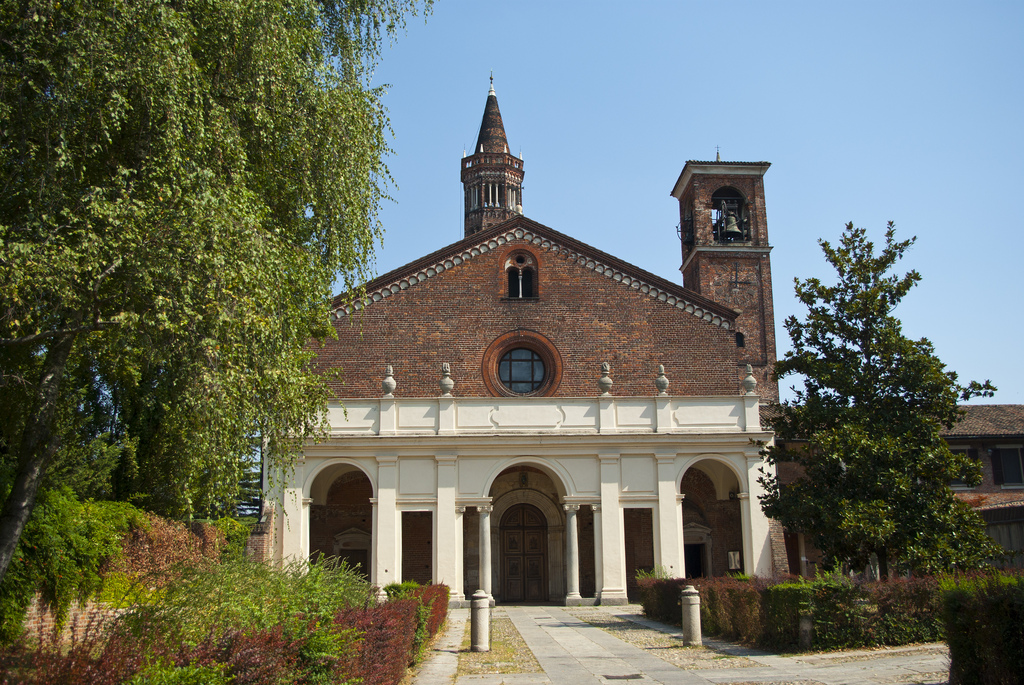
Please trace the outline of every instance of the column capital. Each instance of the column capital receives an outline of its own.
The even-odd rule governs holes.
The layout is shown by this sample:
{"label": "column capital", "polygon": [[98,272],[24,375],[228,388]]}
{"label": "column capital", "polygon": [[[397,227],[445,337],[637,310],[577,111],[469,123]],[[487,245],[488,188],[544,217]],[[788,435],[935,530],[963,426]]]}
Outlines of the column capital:
{"label": "column capital", "polygon": [[598,514],[601,512],[601,505],[598,503],[591,503],[590,506],[593,513]]}
{"label": "column capital", "polygon": [[376,456],[375,458],[379,466],[380,465],[392,465],[396,464],[398,460],[398,456]]}
{"label": "column capital", "polygon": [[567,512],[572,512],[574,513],[579,511],[581,505],[574,503],[563,503],[563,509]]}
{"label": "column capital", "polygon": [[736,498],[739,500],[748,500],[749,498],[749,493],[745,492],[740,492],[736,494]]}
{"label": "column capital", "polygon": [[457,462],[458,456],[454,454],[436,454],[434,458],[437,463],[452,463]]}
{"label": "column capital", "polygon": [[307,498],[302,498],[301,504],[305,507],[306,507],[312,504],[313,500],[314,499],[310,498],[306,497]]}
{"label": "column capital", "polygon": [[467,508],[466,506],[462,505],[456,505],[455,508],[456,513],[460,515],[464,514]]}
{"label": "column capital", "polygon": [[681,502],[685,500],[686,496],[686,494],[685,493],[681,493],[676,495],[676,498],[677,502]]}
{"label": "column capital", "polygon": [[485,513],[490,514],[493,510],[494,506],[489,504],[487,505],[477,505],[477,509],[479,513]]}

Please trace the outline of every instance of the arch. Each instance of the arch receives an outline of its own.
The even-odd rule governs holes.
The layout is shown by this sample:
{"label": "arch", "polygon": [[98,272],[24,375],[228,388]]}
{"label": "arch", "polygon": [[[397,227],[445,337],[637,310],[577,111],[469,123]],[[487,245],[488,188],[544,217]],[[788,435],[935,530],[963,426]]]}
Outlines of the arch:
{"label": "arch", "polygon": [[737,468],[734,460],[719,454],[703,454],[686,461],[678,473],[675,481],[677,494],[682,493],[681,486],[682,480],[689,468],[696,468],[709,477],[715,486],[717,500],[729,499],[730,493],[736,494],[742,491],[748,491],[746,473]]}
{"label": "arch", "polygon": [[537,297],[539,288],[539,258],[533,251],[520,247],[511,250],[506,256],[503,262],[507,280],[506,297],[510,299],[525,299]]}
{"label": "arch", "polygon": [[572,478],[561,464],[533,456],[520,456],[507,459],[494,467],[487,475],[484,480],[484,486],[478,496],[483,497],[490,497],[490,493],[496,479],[505,471],[515,466],[525,465],[537,468],[550,478],[558,494],[562,498],[576,494]]}
{"label": "arch", "polygon": [[323,504],[328,490],[335,480],[340,476],[353,470],[360,470],[370,482],[373,497],[378,497],[378,491],[376,479],[362,464],[354,460],[341,458],[328,459],[319,464],[307,474],[302,489],[303,497],[312,499],[314,504]]}

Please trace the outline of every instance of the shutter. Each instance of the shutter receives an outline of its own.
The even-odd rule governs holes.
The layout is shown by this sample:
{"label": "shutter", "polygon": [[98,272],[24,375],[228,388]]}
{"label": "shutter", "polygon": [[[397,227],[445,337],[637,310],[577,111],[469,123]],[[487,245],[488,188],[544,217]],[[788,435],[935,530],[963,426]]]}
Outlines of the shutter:
{"label": "shutter", "polygon": [[516,298],[520,297],[519,290],[519,285],[518,270],[514,268],[510,268],[507,273],[508,277],[508,298]]}
{"label": "shutter", "polygon": [[1000,485],[1004,484],[1001,449],[995,448],[991,450],[991,459],[993,474],[993,480],[995,485]]}

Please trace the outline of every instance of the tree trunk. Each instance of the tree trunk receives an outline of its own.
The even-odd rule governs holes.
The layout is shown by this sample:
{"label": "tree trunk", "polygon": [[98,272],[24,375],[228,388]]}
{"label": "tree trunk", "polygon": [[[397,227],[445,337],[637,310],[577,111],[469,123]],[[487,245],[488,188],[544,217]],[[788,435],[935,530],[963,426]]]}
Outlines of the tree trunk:
{"label": "tree trunk", "polygon": [[60,388],[66,364],[77,336],[70,334],[56,339],[46,354],[37,391],[37,404],[26,418],[26,422],[18,455],[18,470],[9,495],[0,514],[0,583],[2,583],[13,557],[17,544],[34,507],[39,487],[58,446],[52,431]]}

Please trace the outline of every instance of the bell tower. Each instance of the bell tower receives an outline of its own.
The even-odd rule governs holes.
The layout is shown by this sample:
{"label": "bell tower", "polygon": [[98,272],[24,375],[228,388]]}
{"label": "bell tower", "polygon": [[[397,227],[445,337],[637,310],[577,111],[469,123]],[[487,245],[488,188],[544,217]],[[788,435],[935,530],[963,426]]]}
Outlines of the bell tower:
{"label": "bell tower", "polygon": [[768,236],[764,196],[763,177],[771,164],[767,162],[724,162],[719,159],[713,162],[687,161],[671,193],[679,202],[680,213],[679,234],[682,244],[683,286],[739,312],[735,334],[738,356],[738,382],[745,374],[745,364],[752,366],[760,394],[767,399],[778,400],[778,385],[770,378],[776,358],[775,334]]}
{"label": "bell tower", "polygon": [[522,213],[522,198],[523,162],[510,154],[502,119],[493,85],[493,75],[476,144],[472,154],[462,158],[461,177],[464,188],[464,235],[468,236]]}

